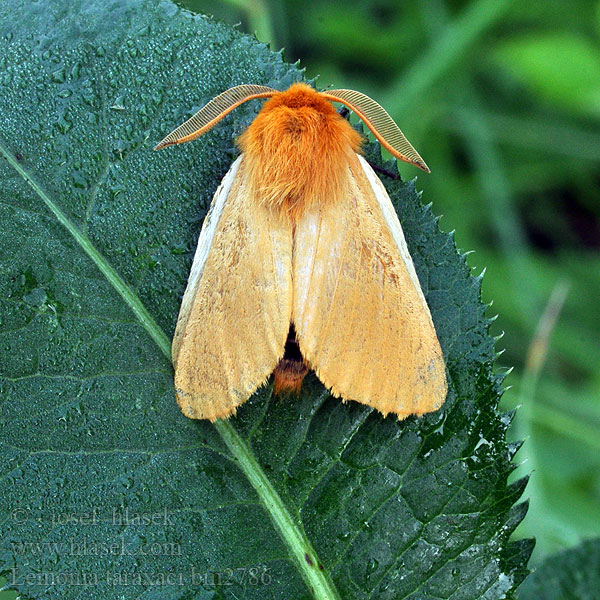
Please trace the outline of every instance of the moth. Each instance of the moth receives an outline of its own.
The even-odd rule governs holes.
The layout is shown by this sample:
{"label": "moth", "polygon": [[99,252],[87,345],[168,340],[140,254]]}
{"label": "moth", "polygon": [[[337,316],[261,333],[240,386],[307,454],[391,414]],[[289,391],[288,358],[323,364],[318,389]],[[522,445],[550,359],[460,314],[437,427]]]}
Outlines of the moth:
{"label": "moth", "polygon": [[189,418],[214,420],[231,416],[273,373],[275,392],[298,391],[309,368],[335,396],[369,405],[384,414],[393,413],[400,419],[433,411],[441,407],[447,392],[445,364],[429,310],[392,203],[381,181],[359,151],[362,137],[332,105],[339,102],[355,113],[391,154],[428,172],[428,167],[386,111],[366,94],[344,89],[319,92],[304,83],[296,83],[284,92],[260,85],[239,85],[220,94],[167,136],[154,149],[190,141],[202,135],[243,102],[260,98],[268,100],[237,142],[241,152],[218,187],[203,224],[172,342],[176,397],[182,412]]}

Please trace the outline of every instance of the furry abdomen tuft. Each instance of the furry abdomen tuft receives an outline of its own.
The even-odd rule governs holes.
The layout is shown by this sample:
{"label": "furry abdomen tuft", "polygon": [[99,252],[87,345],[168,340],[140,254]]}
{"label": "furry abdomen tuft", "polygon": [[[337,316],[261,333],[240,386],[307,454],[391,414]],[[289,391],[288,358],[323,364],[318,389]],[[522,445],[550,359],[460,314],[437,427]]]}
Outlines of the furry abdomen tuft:
{"label": "furry abdomen tuft", "polygon": [[349,161],[360,146],[362,138],[336,111],[332,104],[307,85],[298,83],[290,87],[287,91],[278,93],[269,100],[248,128],[240,137],[238,142],[246,157],[251,183],[252,194],[257,202],[279,209],[293,220],[297,219],[306,209],[315,204],[341,201],[346,189]]}

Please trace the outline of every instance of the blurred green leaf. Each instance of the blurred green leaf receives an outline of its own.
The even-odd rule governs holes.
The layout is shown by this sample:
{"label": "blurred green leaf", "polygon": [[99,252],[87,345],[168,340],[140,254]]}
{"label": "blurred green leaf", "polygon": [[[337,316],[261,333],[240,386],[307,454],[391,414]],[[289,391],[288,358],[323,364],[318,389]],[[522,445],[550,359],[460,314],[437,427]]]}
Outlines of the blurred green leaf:
{"label": "blurred green leaf", "polygon": [[521,36],[505,42],[495,50],[494,56],[500,67],[511,73],[520,80],[522,84],[541,97],[566,108],[597,116],[600,116],[600,49],[597,43],[582,37],[563,32],[542,35],[534,34],[525,37]]}
{"label": "blurred green leaf", "polygon": [[597,600],[600,595],[600,538],[586,541],[574,548],[549,556],[525,581],[519,589],[517,596],[518,600]]}
{"label": "blurred green leaf", "polygon": [[464,8],[461,14],[454,19],[424,52],[417,55],[412,63],[402,76],[391,82],[385,103],[396,117],[403,116],[413,109],[413,106],[418,106],[421,98],[441,75],[453,69],[470,46],[483,36],[486,31],[502,18],[514,2],[514,0],[472,0]]}
{"label": "blurred green leaf", "polygon": [[260,41],[274,46],[274,49],[277,49],[277,43],[275,33],[267,6],[263,0],[222,0],[232,6],[245,12],[248,19],[250,29]]}

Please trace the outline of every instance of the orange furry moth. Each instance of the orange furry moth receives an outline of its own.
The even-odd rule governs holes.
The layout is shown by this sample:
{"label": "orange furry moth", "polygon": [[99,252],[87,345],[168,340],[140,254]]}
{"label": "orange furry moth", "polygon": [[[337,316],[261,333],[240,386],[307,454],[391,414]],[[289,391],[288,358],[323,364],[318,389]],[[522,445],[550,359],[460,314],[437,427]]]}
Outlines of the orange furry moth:
{"label": "orange furry moth", "polygon": [[155,149],[196,139],[246,100],[268,98],[261,111],[237,141],[242,152],[218,187],[203,226],[181,307],[172,346],[177,401],[185,416],[200,419],[228,418],[273,372],[275,391],[298,390],[309,368],[335,396],[369,405],[384,414],[393,413],[400,419],[433,411],[442,406],[447,390],[444,360],[427,305],[397,217],[386,190],[359,151],[361,137],[335,109],[332,102],[342,103],[359,117],[391,154],[428,172],[426,164],[382,107],[362,93],[349,90],[318,91],[298,82],[282,92],[260,85],[240,85],[223,92],[162,140]]}

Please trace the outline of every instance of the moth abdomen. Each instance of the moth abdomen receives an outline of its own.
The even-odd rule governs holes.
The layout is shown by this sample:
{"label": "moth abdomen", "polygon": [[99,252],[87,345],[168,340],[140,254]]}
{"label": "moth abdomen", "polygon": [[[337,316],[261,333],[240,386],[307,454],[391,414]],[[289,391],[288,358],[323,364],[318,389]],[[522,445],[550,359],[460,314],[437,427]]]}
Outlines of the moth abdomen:
{"label": "moth abdomen", "polygon": [[291,392],[299,393],[304,378],[307,374],[309,369],[305,362],[300,350],[296,335],[295,329],[293,324],[291,324],[285,346],[284,355],[277,365],[273,373],[273,390],[275,394],[283,394]]}

